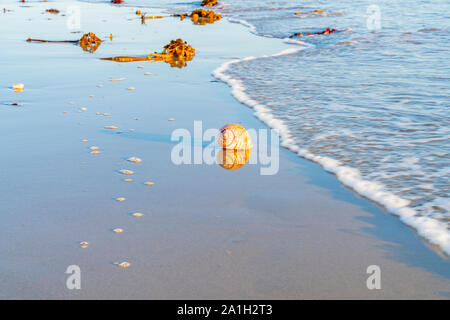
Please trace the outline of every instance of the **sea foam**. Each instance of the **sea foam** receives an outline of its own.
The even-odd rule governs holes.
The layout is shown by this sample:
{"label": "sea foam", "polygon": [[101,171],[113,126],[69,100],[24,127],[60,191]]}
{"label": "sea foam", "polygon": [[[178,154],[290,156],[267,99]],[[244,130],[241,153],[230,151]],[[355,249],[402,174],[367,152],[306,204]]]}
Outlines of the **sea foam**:
{"label": "sea foam", "polygon": [[[364,179],[358,169],[343,165],[340,161],[324,156],[316,155],[294,143],[293,137],[284,121],[275,118],[271,112],[270,108],[250,98],[242,81],[231,77],[225,73],[231,65],[246,61],[290,54],[294,53],[307,48],[308,46],[300,40],[284,39],[283,42],[304,45],[303,47],[284,50],[271,56],[253,57],[238,59],[224,63],[220,67],[213,71],[213,76],[217,79],[224,82],[230,86],[232,95],[240,102],[252,108],[255,112],[255,116],[271,128],[278,130],[281,138],[281,145],[301,157],[317,163],[327,171],[335,174],[339,181],[359,194],[383,206],[391,213],[399,217],[402,222],[415,229],[419,234],[430,242],[438,246],[448,255],[450,255],[450,234],[445,223],[432,218],[418,215],[416,210],[409,206],[410,201],[402,198],[386,190],[383,184]],[[251,29],[255,27],[250,24],[238,21]]]}

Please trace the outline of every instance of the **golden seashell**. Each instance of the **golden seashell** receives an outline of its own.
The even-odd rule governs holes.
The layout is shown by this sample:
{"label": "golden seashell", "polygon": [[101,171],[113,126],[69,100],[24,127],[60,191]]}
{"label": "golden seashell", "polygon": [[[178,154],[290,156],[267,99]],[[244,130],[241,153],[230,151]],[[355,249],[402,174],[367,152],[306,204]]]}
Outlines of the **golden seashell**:
{"label": "golden seashell", "polygon": [[91,152],[92,151],[95,151],[99,149],[99,147],[95,146],[94,146],[90,147]]}
{"label": "golden seashell", "polygon": [[123,229],[119,228],[115,228],[114,230],[113,228],[113,232],[117,234],[123,233]]}
{"label": "golden seashell", "polygon": [[235,170],[239,169],[245,165],[248,161],[250,157],[252,151],[251,149],[243,150],[221,149],[217,154],[217,163],[223,168],[227,170]]}
{"label": "golden seashell", "polygon": [[117,198],[116,199],[117,202],[122,202],[126,201],[126,198],[122,197],[119,197]]}
{"label": "golden seashell", "polygon": [[217,141],[220,147],[224,149],[245,150],[252,149],[252,142],[251,138],[246,129],[239,125],[235,124],[227,124],[220,129],[217,137]]}
{"label": "golden seashell", "polygon": [[118,129],[118,127],[114,126],[105,126],[104,129],[108,129],[113,130]]}
{"label": "golden seashell", "polygon": [[101,152],[99,151],[93,151],[91,152],[90,153],[90,154],[95,155],[101,154]]}
{"label": "golden seashell", "polygon": [[148,181],[144,183],[144,185],[149,186],[153,186],[154,184],[155,183],[151,182]]}

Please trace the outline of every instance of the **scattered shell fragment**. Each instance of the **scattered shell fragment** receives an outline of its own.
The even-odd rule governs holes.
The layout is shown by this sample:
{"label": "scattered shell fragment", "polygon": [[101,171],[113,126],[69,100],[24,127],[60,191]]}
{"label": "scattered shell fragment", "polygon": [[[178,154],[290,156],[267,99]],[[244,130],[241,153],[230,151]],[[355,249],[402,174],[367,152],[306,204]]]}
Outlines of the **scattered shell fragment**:
{"label": "scattered shell fragment", "polygon": [[93,98],[94,98],[94,95],[91,95],[88,97]]}
{"label": "scattered shell fragment", "polygon": [[144,185],[148,186],[152,186],[155,184],[152,182],[148,181],[144,183]]}
{"label": "scattered shell fragment", "polygon": [[81,242],[80,243],[81,248],[85,249],[86,248],[88,247],[89,243],[85,241]]}
{"label": "scattered shell fragment", "polygon": [[128,183],[133,181],[133,179],[128,178],[123,180],[125,181],[123,182],[127,182]]}
{"label": "scattered shell fragment", "polygon": [[104,129],[108,129],[113,130],[118,129],[118,127],[114,126],[105,126]]}
{"label": "scattered shell fragment", "polygon": [[144,75],[148,75],[147,76],[152,74],[150,72],[146,72],[145,74],[144,72]]}
{"label": "scattered shell fragment", "polygon": [[86,107],[82,107],[81,109],[80,107],[80,112],[83,112],[87,110],[87,108]]}
{"label": "scattered shell fragment", "polygon": [[113,228],[113,232],[117,234],[123,233],[123,229],[119,228],[115,228],[114,230]]}
{"label": "scattered shell fragment", "polygon": [[133,213],[132,216],[136,218],[140,218],[144,216],[142,213]]}
{"label": "scattered shell fragment", "polygon": [[24,84],[20,83],[16,83],[12,85],[12,88],[15,90],[24,90]]}
{"label": "scattered shell fragment", "polygon": [[135,157],[131,157],[127,159],[127,161],[135,163],[141,163],[142,161],[142,159]]}
{"label": "scattered shell fragment", "polygon": [[139,66],[136,68],[142,69],[145,67],[143,66]]}
{"label": "scattered shell fragment", "polygon": [[99,149],[99,147],[95,146],[94,146],[90,147],[91,152],[92,151],[95,151]]}
{"label": "scattered shell fragment", "polygon": [[174,118],[170,118],[168,121],[172,122],[176,120]]}
{"label": "scattered shell fragment", "polygon": [[126,201],[126,198],[122,197],[119,197],[117,198],[116,199],[117,202],[122,202]]}
{"label": "scattered shell fragment", "polygon": [[95,155],[101,154],[101,152],[99,151],[93,151],[91,152],[90,153],[90,154]]}
{"label": "scattered shell fragment", "polygon": [[119,171],[121,174],[128,175],[133,175],[134,173],[132,170],[122,169]]}
{"label": "scattered shell fragment", "polygon": [[111,114],[109,113],[103,113],[103,116],[111,116]]}
{"label": "scattered shell fragment", "polygon": [[129,86],[128,90],[132,91],[136,89],[134,87],[130,87]]}
{"label": "scattered shell fragment", "polygon": [[86,143],[89,141],[86,139],[82,139],[81,142]]}
{"label": "scattered shell fragment", "polygon": [[129,129],[130,132],[134,132],[136,130],[134,129]]}
{"label": "scattered shell fragment", "polygon": [[125,261],[118,264],[118,266],[122,268],[127,268],[131,266],[132,265],[128,262]]}
{"label": "scattered shell fragment", "polygon": [[113,79],[115,78],[110,78],[110,80],[111,82],[122,81],[126,79],[127,78],[119,78]]}

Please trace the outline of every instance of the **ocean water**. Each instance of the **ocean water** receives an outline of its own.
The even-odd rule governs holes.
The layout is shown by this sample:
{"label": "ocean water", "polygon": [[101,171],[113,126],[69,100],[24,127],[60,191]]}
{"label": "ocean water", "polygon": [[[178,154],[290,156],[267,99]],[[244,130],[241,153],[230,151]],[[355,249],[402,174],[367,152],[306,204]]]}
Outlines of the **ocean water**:
{"label": "ocean water", "polygon": [[[234,96],[243,103],[255,109],[256,115],[270,126],[280,129],[284,146],[303,157],[319,163],[327,170],[334,173],[343,184],[383,206],[414,228],[424,237],[450,255],[450,111],[450,2],[442,0],[408,0],[314,1],[226,0],[215,9],[231,21],[245,25],[250,32],[292,43],[292,49],[270,57],[259,57],[255,47],[255,57],[229,62],[214,72],[216,77],[226,82],[232,87]],[[127,5],[167,8],[171,12],[187,12],[199,6],[200,1],[150,1],[128,0]],[[333,28],[339,31],[328,35],[307,35]],[[294,33],[302,33],[302,37],[292,37]]]}

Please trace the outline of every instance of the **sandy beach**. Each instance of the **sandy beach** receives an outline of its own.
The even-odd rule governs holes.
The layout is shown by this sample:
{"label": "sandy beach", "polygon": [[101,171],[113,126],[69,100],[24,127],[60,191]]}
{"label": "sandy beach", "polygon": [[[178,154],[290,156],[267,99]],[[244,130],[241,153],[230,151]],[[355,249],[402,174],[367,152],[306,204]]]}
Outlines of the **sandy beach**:
{"label": "sandy beach", "polygon": [[[253,130],[268,129],[249,109],[234,98],[228,85],[216,79],[211,73],[226,62],[252,56],[267,56],[301,49],[301,45],[256,36],[243,26],[223,19],[213,24],[202,26],[170,16],[162,9],[145,9],[149,13],[166,17],[146,21],[145,26],[135,13],[138,8],[68,1],[18,3],[8,0],[0,5],[0,23],[4,31],[0,35],[0,138],[2,149],[0,172],[1,215],[0,252],[0,299],[450,299],[450,261],[440,248],[429,243],[387,211],[343,186],[333,174],[281,147],[279,151],[279,172],[274,175],[260,175],[261,164],[248,164],[235,171],[225,170],[217,164],[174,165],[170,154],[176,142],[170,140],[173,131],[181,128],[193,132],[195,121],[202,121],[204,130],[234,123]],[[165,44],[180,37],[196,48],[196,56],[184,69],[172,68],[165,62],[141,62],[119,63],[99,58],[127,55],[142,56],[162,49]],[[86,32],[93,32],[104,41],[96,51],[90,54],[74,44],[28,43],[26,38],[65,40],[78,39]],[[81,29],[67,29],[67,17],[61,14],[73,3],[81,9]],[[378,265],[382,273],[382,290],[369,290],[366,285],[369,265]],[[81,268],[81,290],[68,290],[66,268],[75,264]],[[26,89],[19,93],[11,91],[12,83],[23,83]],[[44,13],[49,7],[61,10],[60,14]],[[115,263],[130,262],[130,268],[120,268]],[[119,173],[123,168],[135,173],[129,176]],[[141,163],[129,162],[130,156],[142,159]],[[84,250],[79,246],[84,240],[90,244]],[[122,234],[113,233],[115,228],[123,229]],[[100,154],[90,154],[97,147]],[[132,213],[143,213],[137,219]]]}

